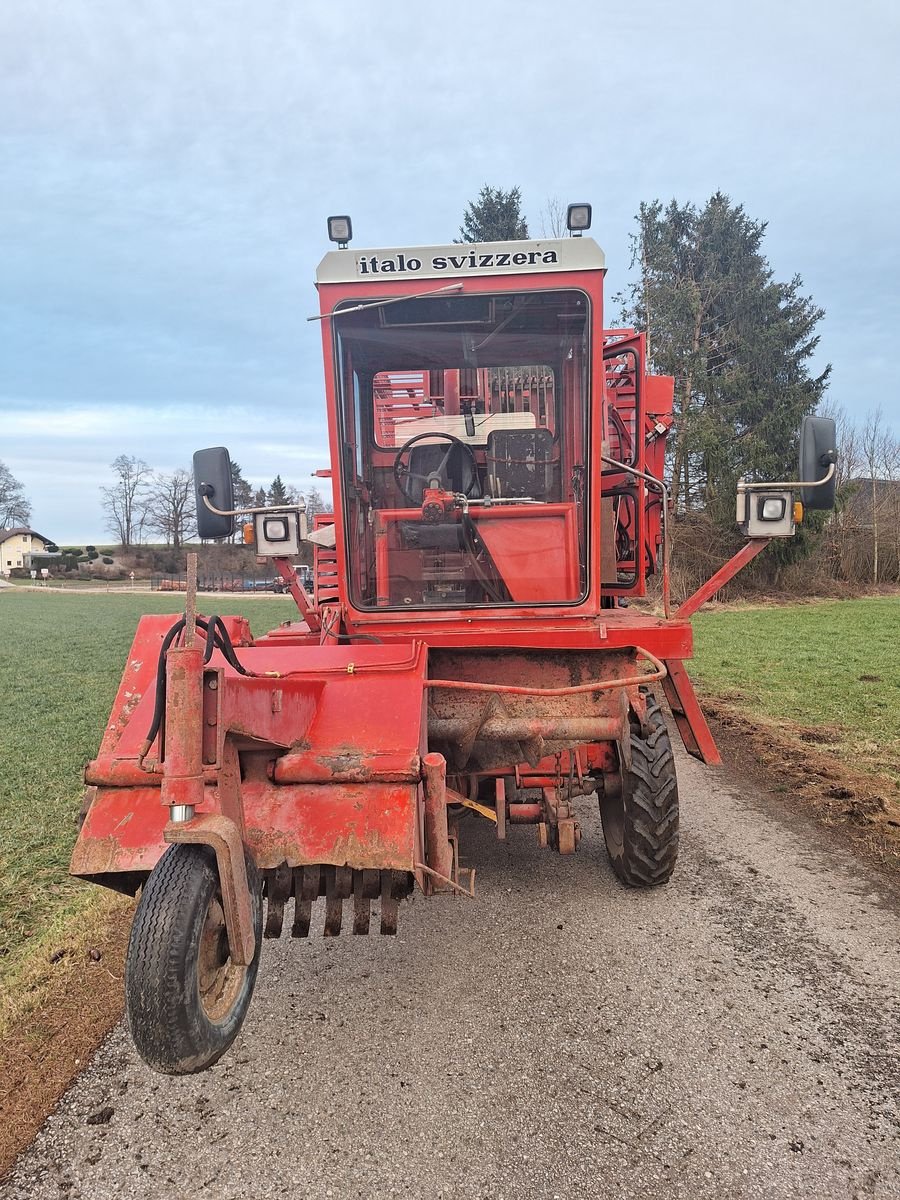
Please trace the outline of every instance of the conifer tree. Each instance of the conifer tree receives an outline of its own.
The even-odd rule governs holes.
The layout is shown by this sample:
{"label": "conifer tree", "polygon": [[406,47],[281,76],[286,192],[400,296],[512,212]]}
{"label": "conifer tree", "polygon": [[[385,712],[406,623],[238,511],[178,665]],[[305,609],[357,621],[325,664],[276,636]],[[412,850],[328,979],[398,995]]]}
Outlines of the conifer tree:
{"label": "conifer tree", "polygon": [[471,243],[527,239],[529,235],[527,224],[521,210],[521,195],[518,186],[506,191],[486,185],[481,188],[478,198],[467,206],[456,242]]}
{"label": "conifer tree", "polygon": [[717,191],[702,208],[672,200],[665,208],[659,200],[640,205],[633,243],[633,264],[639,267],[638,277],[624,298],[625,320],[648,331],[652,370],[675,377],[675,429],[670,441],[673,498],[679,510],[704,508],[719,526],[733,525],[733,491],[738,476],[775,479],[796,477],[797,434],[802,416],[812,412],[823,398],[831,367],[814,374],[809,363],[820,339],[815,331],[825,312],[802,292],[802,280],[796,275],[787,283],[778,282],[761,248],[767,224],[752,219],[725,194]]}
{"label": "conifer tree", "polygon": [[267,495],[267,503],[271,506],[282,506],[288,504],[288,496],[286,487],[279,474],[275,478],[270,486]]}

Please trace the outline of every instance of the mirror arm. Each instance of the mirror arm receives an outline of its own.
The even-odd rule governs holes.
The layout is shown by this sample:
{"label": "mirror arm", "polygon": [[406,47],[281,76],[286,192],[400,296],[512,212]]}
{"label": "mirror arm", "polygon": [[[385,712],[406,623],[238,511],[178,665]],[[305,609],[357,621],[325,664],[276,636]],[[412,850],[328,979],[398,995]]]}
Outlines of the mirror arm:
{"label": "mirror arm", "polygon": [[[273,513],[286,511],[293,512],[298,511],[305,512],[305,504],[257,507],[253,508],[244,508],[233,510],[222,510],[213,505],[209,499],[208,494],[203,493],[202,497],[205,507],[215,514],[221,516],[229,516],[252,515],[260,513]],[[201,489],[211,485],[205,484],[200,484]]]}
{"label": "mirror arm", "polygon": [[801,488],[809,488],[822,486],[830,482],[835,473],[836,467],[832,461],[825,476],[819,480],[813,481],[764,482],[758,483],[749,483],[743,479],[738,480],[738,488],[739,492],[752,491],[785,490]]}

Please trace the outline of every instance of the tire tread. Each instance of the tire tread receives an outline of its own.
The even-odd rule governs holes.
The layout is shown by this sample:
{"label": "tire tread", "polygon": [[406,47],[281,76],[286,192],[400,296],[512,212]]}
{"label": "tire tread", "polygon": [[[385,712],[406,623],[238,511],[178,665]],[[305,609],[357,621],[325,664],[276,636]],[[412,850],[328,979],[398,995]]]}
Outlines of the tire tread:
{"label": "tire tread", "polygon": [[133,1040],[145,1063],[163,1073],[181,1075],[208,1068],[228,1049],[239,1031],[251,998],[258,965],[261,942],[262,907],[258,871],[250,859],[247,864],[254,906],[257,948],[239,996],[223,1023],[211,1022],[201,1007],[196,972],[196,950],[209,901],[218,886],[214,852],[207,846],[173,845],[167,850],[148,878],[134,917],[126,957],[125,984],[126,1013]]}
{"label": "tire tread", "polygon": [[618,877],[628,886],[645,888],[664,885],[672,875],[677,860],[679,837],[679,811],[677,782],[673,752],[663,713],[655,697],[646,695],[648,732],[645,737],[640,729],[631,729],[631,768],[623,771],[623,847],[621,855],[611,855],[612,865]]}

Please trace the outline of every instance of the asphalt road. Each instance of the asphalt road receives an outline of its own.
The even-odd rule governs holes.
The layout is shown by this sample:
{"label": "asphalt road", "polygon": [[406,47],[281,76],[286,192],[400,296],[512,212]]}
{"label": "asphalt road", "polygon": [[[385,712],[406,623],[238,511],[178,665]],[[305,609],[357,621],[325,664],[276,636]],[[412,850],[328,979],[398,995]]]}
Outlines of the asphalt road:
{"label": "asphalt road", "polygon": [[538,849],[531,829],[514,829],[509,844],[498,843],[475,817],[465,859],[478,867],[479,899],[416,899],[402,910],[399,937],[268,942],[249,1022],[228,1057],[203,1076],[170,1081],[142,1066],[121,1027],[112,1034],[2,1187],[3,1198],[361,1197],[561,1198],[900,1197],[900,954],[897,942],[900,890],[837,847],[830,836],[729,775],[680,760],[684,837],[678,870],[669,888],[649,894],[624,891],[610,874],[593,814],[578,854],[568,860]]}

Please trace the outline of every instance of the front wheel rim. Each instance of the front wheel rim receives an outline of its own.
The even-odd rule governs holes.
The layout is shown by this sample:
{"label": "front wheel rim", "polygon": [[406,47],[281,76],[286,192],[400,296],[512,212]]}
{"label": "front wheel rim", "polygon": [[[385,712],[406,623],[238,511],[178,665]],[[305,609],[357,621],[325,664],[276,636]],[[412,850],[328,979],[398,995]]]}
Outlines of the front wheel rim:
{"label": "front wheel rim", "polygon": [[233,962],[230,956],[223,908],[219,896],[213,896],[206,912],[200,938],[198,961],[198,992],[202,1009],[211,1022],[220,1023],[226,1019],[240,996],[247,970],[246,966]]}

